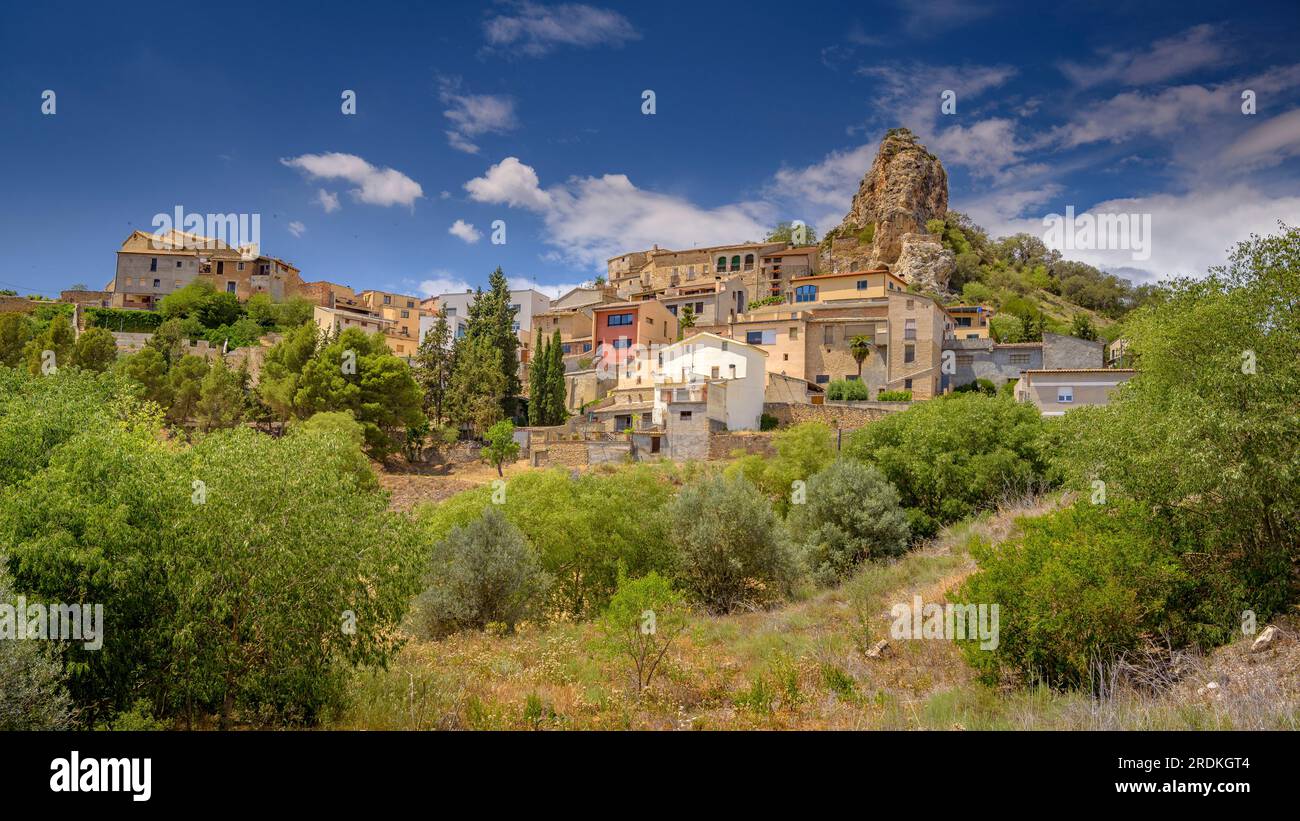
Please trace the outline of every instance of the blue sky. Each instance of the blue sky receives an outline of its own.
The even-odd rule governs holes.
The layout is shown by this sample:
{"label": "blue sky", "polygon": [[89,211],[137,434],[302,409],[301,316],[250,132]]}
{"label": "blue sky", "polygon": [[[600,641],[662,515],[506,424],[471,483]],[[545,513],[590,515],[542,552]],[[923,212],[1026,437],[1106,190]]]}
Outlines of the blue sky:
{"label": "blue sky", "polygon": [[[552,290],[590,279],[618,251],[753,240],[777,220],[802,219],[824,229],[839,222],[886,128],[902,125],[915,130],[949,169],[951,203],[997,235],[1023,230],[1043,234],[1042,217],[1066,209],[1152,214],[1152,258],[1135,263],[1127,251],[1072,252],[1067,255],[1142,279],[1202,271],[1238,239],[1300,218],[1300,13],[1295,3],[1043,4],[930,2],[840,3],[375,3],[360,5],[227,3],[185,11],[102,3],[6,5],[0,27],[0,233],[5,249],[0,286],[53,295],[77,281],[100,287],[113,276],[116,249],[132,229],[150,229],[157,213],[259,213],[262,251],[298,264],[305,277],[394,290],[434,292],[481,284],[493,268]],[[341,113],[343,90],[356,91],[357,114]],[[940,113],[943,90],[956,92],[956,113]],[[491,243],[492,223],[506,222],[506,244]],[[642,91],[655,91],[655,114],[642,114]],[[1241,93],[1255,91],[1256,113],[1243,114]],[[46,89],[56,92],[54,115],[40,111]]]}

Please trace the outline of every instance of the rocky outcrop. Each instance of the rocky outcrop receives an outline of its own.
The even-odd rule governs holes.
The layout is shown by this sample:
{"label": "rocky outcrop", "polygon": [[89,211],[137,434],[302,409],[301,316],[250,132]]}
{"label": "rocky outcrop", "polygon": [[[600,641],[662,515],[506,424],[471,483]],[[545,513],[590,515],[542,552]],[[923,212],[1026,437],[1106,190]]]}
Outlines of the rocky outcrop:
{"label": "rocky outcrop", "polygon": [[840,226],[832,231],[823,263],[825,270],[843,271],[896,266],[905,251],[905,238],[912,236],[915,247],[903,263],[933,280],[947,283],[944,258],[919,238],[925,234],[927,221],[946,216],[948,201],[947,175],[939,159],[927,150],[907,128],[897,128],[887,133],[869,170],[862,180],[848,212]]}
{"label": "rocky outcrop", "polygon": [[945,248],[938,237],[928,234],[906,233],[901,238],[901,250],[896,260],[890,267],[891,271],[909,282],[918,286],[922,291],[941,292],[947,291],[950,278],[956,267],[955,255],[952,250]]}

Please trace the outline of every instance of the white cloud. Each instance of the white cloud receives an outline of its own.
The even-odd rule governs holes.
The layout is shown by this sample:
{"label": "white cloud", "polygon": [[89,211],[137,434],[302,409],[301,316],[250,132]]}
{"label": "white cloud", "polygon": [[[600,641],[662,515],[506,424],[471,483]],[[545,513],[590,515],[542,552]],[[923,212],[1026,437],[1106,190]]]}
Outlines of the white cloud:
{"label": "white cloud", "polygon": [[514,100],[508,96],[480,94],[464,94],[460,92],[460,78],[441,78],[440,101],[449,106],[443,113],[453,126],[445,132],[452,147],[466,153],[477,154],[480,148],[472,141],[485,134],[507,132],[517,127]]}
{"label": "white cloud", "polygon": [[657,243],[664,247],[679,248],[760,239],[775,220],[776,208],[765,202],[733,203],[706,209],[683,198],[639,189],[623,174],[608,174],[598,177],[573,178],[564,184],[541,189],[535,169],[510,156],[464,186],[474,201],[524,208],[542,217],[548,233],[545,241],[558,249],[563,258],[599,269],[607,259],[629,249],[648,248]]}
{"label": "white cloud", "polygon": [[417,288],[419,293],[427,297],[451,293],[462,293],[472,288],[467,281],[451,272],[443,269],[436,269],[426,278],[419,282]]}
{"label": "white cloud", "polygon": [[903,27],[909,34],[920,37],[937,34],[955,27],[963,26],[990,15],[995,11],[993,4],[974,2],[970,0],[929,0],[925,2],[914,2],[914,0],[896,0],[896,4],[904,12]]}
{"label": "white cloud", "polygon": [[1230,162],[1249,164],[1275,164],[1282,161],[1285,157],[1300,153],[1300,109],[1294,109],[1255,126],[1235,141],[1224,151],[1224,158]]}
{"label": "white cloud", "polygon": [[[1077,214],[1151,214],[1151,255],[1149,260],[1134,260],[1131,250],[1071,250],[1062,252],[1066,258],[1082,261],[1106,270],[1142,270],[1152,280],[1181,275],[1202,277],[1209,267],[1225,263],[1227,250],[1253,233],[1263,235],[1277,232],[1278,220],[1290,224],[1300,224],[1300,196],[1272,196],[1244,182],[1223,187],[1204,187],[1177,194],[1163,194],[1103,201],[1085,210],[1076,206]],[[1041,237],[1047,233],[1042,221],[1043,216],[988,222],[999,225],[997,234],[1002,235],[1023,231]]]}
{"label": "white cloud", "polygon": [[282,164],[300,170],[312,179],[343,179],[357,186],[350,192],[357,201],[368,204],[384,206],[399,205],[412,206],[423,194],[421,186],[403,173],[390,168],[378,168],[357,155],[335,152],[321,154],[306,154],[298,157],[281,159]]}
{"label": "white cloud", "polygon": [[458,218],[449,229],[450,234],[457,237],[467,243],[472,244],[477,242],[481,239],[482,235],[472,224],[468,223]]}
{"label": "white cloud", "polygon": [[296,238],[301,237],[306,231],[306,226],[300,221],[290,221],[288,225],[288,231]]}
{"label": "white cloud", "polygon": [[483,177],[475,178],[466,183],[464,187],[474,201],[502,204],[534,210],[545,210],[551,206],[551,196],[540,188],[538,176],[533,168],[524,164],[514,157],[507,157],[499,163],[491,166]]}
{"label": "white cloud", "polygon": [[1101,62],[1090,65],[1068,62],[1060,63],[1061,70],[1076,86],[1087,87],[1113,82],[1133,86],[1157,84],[1205,68],[1223,64],[1230,58],[1229,49],[1220,41],[1220,33],[1213,25],[1201,24],[1133,51],[1112,50],[1104,52],[1104,58]]}
{"label": "white cloud", "polygon": [[318,194],[315,201],[323,208],[326,213],[330,213],[340,209],[338,194],[329,192],[322,188],[318,190]]}
{"label": "white cloud", "polygon": [[491,50],[506,53],[540,57],[561,46],[588,48],[603,45],[618,46],[641,37],[626,17],[617,12],[577,3],[566,3],[548,7],[525,0],[511,5],[511,11],[491,17],[484,23],[484,34]]}

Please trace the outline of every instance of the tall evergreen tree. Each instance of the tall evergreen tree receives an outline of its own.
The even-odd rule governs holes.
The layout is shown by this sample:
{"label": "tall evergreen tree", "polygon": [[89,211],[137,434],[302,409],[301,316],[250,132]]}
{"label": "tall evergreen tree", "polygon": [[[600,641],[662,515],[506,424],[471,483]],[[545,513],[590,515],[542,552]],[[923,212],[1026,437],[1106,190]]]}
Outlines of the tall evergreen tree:
{"label": "tall evergreen tree", "polygon": [[489,288],[486,292],[479,288],[469,309],[465,337],[472,339],[483,339],[496,349],[498,356],[498,366],[505,380],[505,391],[503,397],[503,408],[508,412],[513,410],[513,398],[518,396],[521,387],[518,375],[518,338],[513,328],[515,312],[512,308],[508,280],[499,266],[489,277]]}
{"label": "tall evergreen tree", "polygon": [[442,425],[445,417],[444,408],[453,365],[451,331],[444,308],[438,312],[436,322],[419,345],[414,359],[415,369],[414,375],[422,390],[424,414],[434,420],[435,424]]}
{"label": "tall evergreen tree", "polygon": [[548,364],[546,342],[540,326],[537,331],[536,338],[529,369],[529,392],[528,421],[530,425],[537,426],[545,424],[546,394],[546,375]]}
{"label": "tall evergreen tree", "polygon": [[560,332],[557,328],[547,352],[546,392],[546,410],[549,424],[556,425],[563,423],[567,415],[565,406],[566,386],[562,344]]}

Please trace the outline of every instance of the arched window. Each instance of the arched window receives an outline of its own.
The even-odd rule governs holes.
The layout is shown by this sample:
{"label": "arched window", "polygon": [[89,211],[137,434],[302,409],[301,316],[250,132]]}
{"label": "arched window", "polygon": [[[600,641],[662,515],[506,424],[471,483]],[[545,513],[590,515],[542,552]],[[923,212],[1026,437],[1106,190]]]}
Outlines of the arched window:
{"label": "arched window", "polygon": [[755,258],[753,254],[746,254],[744,260],[744,270],[752,270],[754,263]]}
{"label": "arched window", "polygon": [[725,271],[727,261],[725,256],[720,256],[717,261],[717,271],[720,272]]}
{"label": "arched window", "polygon": [[739,255],[731,256],[730,271],[736,271],[740,270],[740,259],[741,259]]}
{"label": "arched window", "polygon": [[815,302],[817,299],[817,286],[813,285],[803,285],[795,288],[795,302]]}

